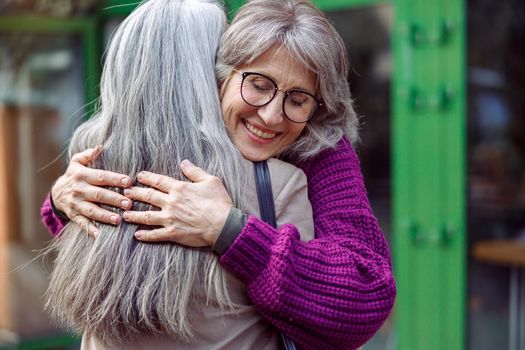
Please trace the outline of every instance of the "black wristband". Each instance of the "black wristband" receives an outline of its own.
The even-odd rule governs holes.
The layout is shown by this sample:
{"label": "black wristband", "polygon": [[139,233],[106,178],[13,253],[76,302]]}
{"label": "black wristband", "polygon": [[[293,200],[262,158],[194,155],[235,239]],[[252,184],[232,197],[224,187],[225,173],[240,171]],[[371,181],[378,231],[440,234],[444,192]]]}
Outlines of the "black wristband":
{"label": "black wristband", "polygon": [[212,247],[212,251],[220,256],[224,254],[229,247],[240,233],[245,225],[247,220],[247,215],[243,213],[240,209],[232,208],[230,211],[222,230]]}
{"label": "black wristband", "polygon": [[65,213],[62,212],[56,208],[52,197],[51,193],[50,191],[49,196],[52,212],[59,218],[63,220],[68,221],[70,220]]}

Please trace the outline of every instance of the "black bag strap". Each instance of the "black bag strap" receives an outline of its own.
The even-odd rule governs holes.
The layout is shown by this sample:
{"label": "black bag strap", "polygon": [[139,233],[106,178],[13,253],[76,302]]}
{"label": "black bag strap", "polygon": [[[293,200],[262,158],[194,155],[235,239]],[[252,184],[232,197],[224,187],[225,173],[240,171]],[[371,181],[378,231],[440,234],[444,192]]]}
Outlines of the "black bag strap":
{"label": "black bag strap", "polygon": [[272,190],[271,179],[267,163],[266,161],[261,161],[257,162],[254,162],[254,173],[261,219],[275,228],[277,227],[275,210],[274,201]]}
{"label": "black bag strap", "polygon": [[[270,175],[267,163],[267,161],[261,161],[257,162],[254,162],[254,174],[258,198],[259,207],[261,219],[275,228],[277,227],[275,208]],[[282,338],[285,350],[297,350],[295,343],[283,333],[281,333],[281,338]]]}

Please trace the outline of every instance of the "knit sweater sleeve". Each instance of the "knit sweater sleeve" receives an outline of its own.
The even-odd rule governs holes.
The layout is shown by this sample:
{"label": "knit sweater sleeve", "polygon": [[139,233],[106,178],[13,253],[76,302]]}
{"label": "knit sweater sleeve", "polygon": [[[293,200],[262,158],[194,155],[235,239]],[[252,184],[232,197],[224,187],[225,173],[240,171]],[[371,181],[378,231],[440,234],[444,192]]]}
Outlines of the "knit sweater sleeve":
{"label": "knit sweater sleeve", "polygon": [[247,293],[262,316],[294,340],[301,349],[354,349],[368,341],[380,327],[391,312],[396,292],[389,250],[385,239],[371,210],[356,154],[349,142],[343,138],[336,148],[325,151],[298,166],[302,168],[308,179],[309,198],[312,204],[315,228],[315,238],[307,242],[300,241],[297,229],[290,223],[275,229],[254,216],[250,216],[247,223],[240,234],[220,259],[221,264],[239,277],[247,286]]}
{"label": "knit sweater sleeve", "polygon": [[59,217],[53,212],[49,193],[42,205],[40,212],[42,222],[53,236],[57,236],[61,231],[67,222]]}

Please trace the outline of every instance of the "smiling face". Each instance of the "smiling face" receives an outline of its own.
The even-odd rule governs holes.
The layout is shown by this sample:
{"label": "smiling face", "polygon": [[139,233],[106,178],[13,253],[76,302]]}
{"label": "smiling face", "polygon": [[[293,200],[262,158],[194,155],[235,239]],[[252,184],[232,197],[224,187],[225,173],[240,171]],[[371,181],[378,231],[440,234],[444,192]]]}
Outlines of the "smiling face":
{"label": "smiling face", "polygon": [[[305,127],[307,123],[295,123],[287,119],[283,113],[283,100],[286,96],[280,90],[271,102],[261,107],[254,107],[247,104],[243,99],[240,92],[242,80],[242,75],[234,71],[230,77],[226,80],[221,89],[221,106],[223,117],[231,139],[244,157],[249,160],[254,161],[266,160],[279,154],[297,139]],[[292,58],[285,49],[276,50],[272,47],[250,64],[235,68],[241,72],[251,72],[260,73],[272,79],[281,90],[302,90],[315,96],[315,75],[296,60]]]}

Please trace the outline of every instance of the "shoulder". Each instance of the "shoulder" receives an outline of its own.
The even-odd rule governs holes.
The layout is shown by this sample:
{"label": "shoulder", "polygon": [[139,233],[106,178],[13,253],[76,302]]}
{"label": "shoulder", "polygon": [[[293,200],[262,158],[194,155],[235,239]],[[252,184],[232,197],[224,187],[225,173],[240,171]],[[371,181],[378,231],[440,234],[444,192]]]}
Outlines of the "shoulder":
{"label": "shoulder", "polygon": [[324,150],[313,156],[303,161],[298,162],[297,166],[301,168],[308,178],[308,181],[311,181],[313,177],[322,177],[334,172],[345,171],[355,171],[359,172],[360,166],[358,158],[354,148],[349,140],[344,136],[337,144]]}
{"label": "shoulder", "polygon": [[303,171],[295,165],[273,158],[272,158],[267,161],[271,177],[273,194],[276,200],[280,197],[282,197],[294,192],[298,189],[307,187],[307,178]]}

